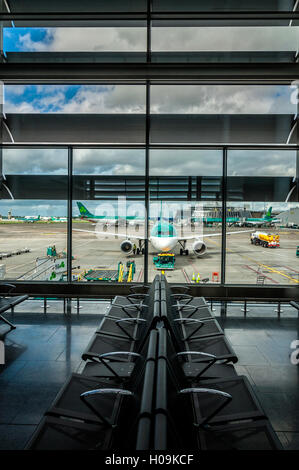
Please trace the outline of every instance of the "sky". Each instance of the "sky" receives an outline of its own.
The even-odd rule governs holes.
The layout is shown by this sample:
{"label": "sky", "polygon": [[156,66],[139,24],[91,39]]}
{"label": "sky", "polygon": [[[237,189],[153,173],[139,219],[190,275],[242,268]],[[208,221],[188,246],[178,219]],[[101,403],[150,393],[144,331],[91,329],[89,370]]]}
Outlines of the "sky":
{"label": "sky", "polygon": [[[156,52],[161,51],[292,51],[297,52],[299,26],[288,27],[284,26],[239,26],[171,27],[160,26],[152,28],[152,51]],[[146,52],[146,27],[84,27],[4,28],[4,51],[9,52],[88,52],[92,51],[97,52]]]}
{"label": "sky", "polygon": [[[156,149],[150,151],[150,176],[222,176],[222,151],[214,150]],[[138,175],[145,175],[145,151],[141,149],[74,149],[73,156],[73,174],[78,175]],[[228,150],[228,176],[294,176],[296,171],[296,152],[292,150]],[[6,148],[3,152],[3,175],[15,174],[54,175],[67,175],[67,149],[34,149],[26,148],[22,149]]]}
{"label": "sky", "polygon": [[[293,90],[290,86],[193,85],[183,86],[169,85],[153,85],[151,89],[151,114],[297,114],[297,104],[292,101]],[[5,113],[40,114],[48,113],[117,114],[145,114],[145,85],[83,85],[6,85],[4,92],[4,109]],[[4,49],[8,51],[39,52],[80,51],[146,51],[146,28],[4,28]],[[152,46],[154,51],[177,50],[264,50],[273,51],[277,50],[292,51],[298,49],[298,27],[286,28],[277,27],[249,28],[231,28],[160,28],[153,28]],[[176,176],[189,175],[220,176],[222,171],[222,153],[216,150],[153,150],[150,156],[150,171],[152,176]],[[74,174],[125,175],[144,175],[145,151],[136,149],[74,149]],[[296,165],[294,152],[265,151],[252,153],[239,151],[228,153],[228,173],[233,176],[294,176]],[[10,149],[3,152],[3,174],[67,174],[67,151],[62,149]],[[32,215],[37,213],[65,216],[65,205],[47,201],[40,207],[27,201],[18,201],[14,209],[21,212],[26,207]],[[7,212],[10,204],[1,205],[0,213]]]}
{"label": "sky", "polygon": [[[286,85],[282,86],[213,85],[152,85],[151,90],[151,114],[295,114],[298,106],[293,102],[294,89]],[[64,113],[68,114],[77,113],[100,114],[130,113],[135,114],[145,113],[145,86],[140,85],[6,85],[4,89],[4,109],[6,113]]]}

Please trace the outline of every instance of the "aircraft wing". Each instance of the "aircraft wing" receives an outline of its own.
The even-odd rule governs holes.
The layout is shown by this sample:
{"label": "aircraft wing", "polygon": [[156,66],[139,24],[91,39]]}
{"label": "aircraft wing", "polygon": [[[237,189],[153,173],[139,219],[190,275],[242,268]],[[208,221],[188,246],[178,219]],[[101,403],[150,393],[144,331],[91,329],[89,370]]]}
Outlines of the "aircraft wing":
{"label": "aircraft wing", "polygon": [[[222,235],[221,231],[220,233],[206,234],[201,235],[203,236],[196,235],[179,238],[179,241],[188,240],[193,240],[201,239],[207,237],[221,236]],[[241,233],[252,232],[252,230],[244,230],[242,231],[226,232],[226,235],[229,235]]]}
{"label": "aircraft wing", "polygon": [[81,229],[73,229],[74,231],[85,232],[93,234],[99,234],[105,236],[118,237],[122,238],[127,239],[144,240],[144,237],[143,237],[132,235],[120,233],[114,233],[102,231],[93,231]]}

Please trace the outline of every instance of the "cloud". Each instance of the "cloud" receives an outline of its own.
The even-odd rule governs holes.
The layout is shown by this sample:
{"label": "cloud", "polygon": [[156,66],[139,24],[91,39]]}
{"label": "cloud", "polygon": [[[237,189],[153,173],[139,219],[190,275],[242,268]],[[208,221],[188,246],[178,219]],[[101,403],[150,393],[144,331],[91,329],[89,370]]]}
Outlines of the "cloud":
{"label": "cloud", "polygon": [[[292,89],[285,85],[251,85],[152,85],[151,90],[151,114],[159,114],[254,114],[295,114],[297,105],[291,102]],[[145,85],[94,85],[68,86],[54,85],[24,86],[22,95],[20,90],[15,91],[15,85],[6,85],[5,90],[5,113],[83,113],[96,114],[131,113],[140,114],[145,113]]]}
{"label": "cloud", "polygon": [[66,86],[57,85],[29,86],[24,86],[23,94],[16,94],[14,89],[15,85],[7,85],[5,88],[5,113],[87,113],[91,114],[116,113],[133,113],[137,114],[145,112],[145,87],[141,85],[96,85]]}
{"label": "cloud", "polygon": [[141,149],[74,149],[74,174],[101,175],[145,175],[145,151]]}
{"label": "cloud", "polygon": [[235,51],[297,51],[299,27],[271,26],[225,26],[223,27],[218,26],[214,27],[154,27],[152,31],[152,51],[226,51],[230,52]]}
{"label": "cloud", "polygon": [[58,27],[56,28],[50,28],[40,29],[39,31],[44,32],[43,37],[37,39],[33,37],[35,32],[34,28],[30,28],[25,34],[21,33],[22,29],[16,31],[15,36],[15,40],[19,47],[22,51],[33,52],[95,52],[138,52],[146,51],[146,28],[113,27],[107,28],[91,27],[85,28],[75,27]]}
{"label": "cloud", "polygon": [[276,177],[294,177],[296,173],[296,157],[297,159],[296,151],[292,150],[231,150],[228,153],[228,176],[236,176],[265,177],[269,176]]}
{"label": "cloud", "polygon": [[286,114],[296,114],[296,105],[292,104],[290,97],[293,90],[289,86],[253,85],[172,85],[165,86],[160,85],[156,85],[151,87],[151,113],[155,114],[159,113],[184,114]]}
{"label": "cloud", "polygon": [[[144,175],[145,171],[145,151],[141,149],[74,149],[73,156],[73,171],[74,175]],[[37,148],[32,149],[26,148],[23,149],[7,148],[3,150],[3,171],[5,175],[13,174],[44,175],[48,174],[55,175],[63,175],[67,174],[68,168],[68,160],[67,149],[45,149]]]}
{"label": "cloud", "polygon": [[67,213],[67,201],[48,200],[43,203],[42,201],[30,200],[23,201],[19,200],[1,200],[0,214],[3,216],[7,216],[9,210],[13,216],[37,216],[39,215],[47,217],[56,216],[62,217],[66,217]]}
{"label": "cloud", "polygon": [[3,171],[5,175],[14,174],[34,175],[41,174],[62,175],[68,173],[68,160],[67,149],[54,149],[28,148],[20,149],[13,148],[9,149],[3,149],[2,153],[3,159]]}
{"label": "cloud", "polygon": [[184,149],[176,150],[166,150],[151,150],[150,155],[150,175],[155,176],[222,176],[222,152],[215,150],[188,150]]}
{"label": "cloud", "polygon": [[[298,37],[298,26],[289,27],[283,26],[237,26],[174,27],[166,27],[160,26],[152,28],[152,50],[157,52],[166,51],[264,51],[270,52],[277,51],[297,51]],[[9,40],[8,45],[9,49],[34,52],[115,52],[129,52],[146,51],[146,27],[68,27],[44,28],[23,28],[5,29],[3,36]]]}
{"label": "cloud", "polygon": [[[159,177],[192,176],[220,177],[222,173],[222,152],[215,150],[158,149],[150,151],[150,175]],[[141,176],[145,174],[145,151],[141,149],[86,149],[74,149],[73,158],[73,175],[99,175],[116,176],[137,175]],[[284,151],[280,150],[229,150],[228,155],[228,176],[294,176],[296,171],[296,152],[292,150]],[[58,175],[67,174],[67,149],[11,149],[3,149],[3,168],[4,174],[45,174]]]}

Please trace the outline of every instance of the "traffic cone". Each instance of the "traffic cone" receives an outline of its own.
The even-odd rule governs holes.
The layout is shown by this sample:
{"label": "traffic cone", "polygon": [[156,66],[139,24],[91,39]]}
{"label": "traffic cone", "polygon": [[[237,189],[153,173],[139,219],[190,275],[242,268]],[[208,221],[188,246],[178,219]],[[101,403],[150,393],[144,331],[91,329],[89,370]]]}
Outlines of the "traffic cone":
{"label": "traffic cone", "polygon": [[198,284],[200,281],[200,274],[198,273],[196,281]]}
{"label": "traffic cone", "polygon": [[192,282],[196,282],[196,279],[194,271],[192,277]]}

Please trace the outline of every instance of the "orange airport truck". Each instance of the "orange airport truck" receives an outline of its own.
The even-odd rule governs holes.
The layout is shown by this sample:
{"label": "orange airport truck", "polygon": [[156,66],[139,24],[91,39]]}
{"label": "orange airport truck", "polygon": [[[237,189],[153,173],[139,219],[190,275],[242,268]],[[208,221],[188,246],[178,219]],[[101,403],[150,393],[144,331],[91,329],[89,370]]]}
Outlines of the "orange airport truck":
{"label": "orange airport truck", "polygon": [[279,243],[280,238],[279,235],[268,234],[263,232],[259,232],[257,231],[252,233],[250,238],[251,240],[251,244],[260,245],[264,247],[275,248],[280,246],[280,241]]}

